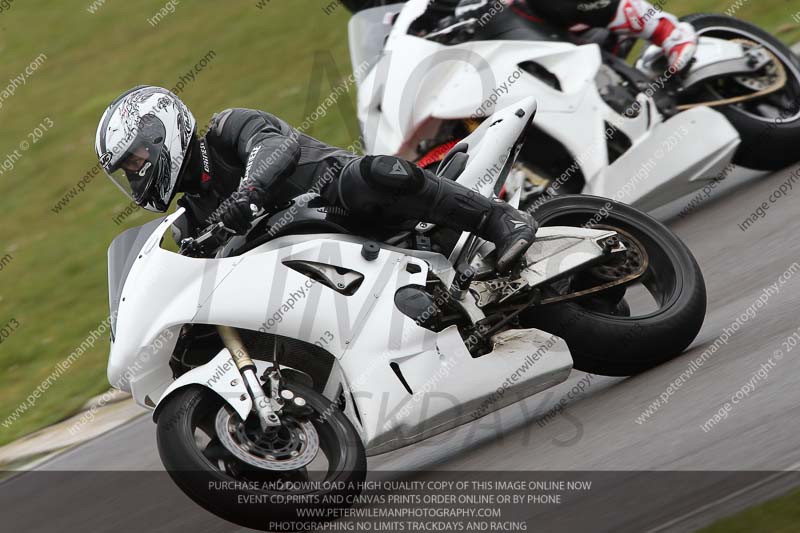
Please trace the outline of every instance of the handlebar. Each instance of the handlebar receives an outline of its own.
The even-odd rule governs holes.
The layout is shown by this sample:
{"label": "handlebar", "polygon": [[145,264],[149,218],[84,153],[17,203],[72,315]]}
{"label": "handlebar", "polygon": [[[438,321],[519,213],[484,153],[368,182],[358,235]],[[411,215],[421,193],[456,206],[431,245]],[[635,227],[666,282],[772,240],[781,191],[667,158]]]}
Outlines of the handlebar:
{"label": "handlebar", "polygon": [[[215,253],[219,248],[226,244],[233,237],[237,235],[234,231],[228,228],[221,222],[217,222],[208,226],[195,237],[186,238],[181,240],[179,253],[186,256],[209,257]],[[253,224],[250,230],[262,219],[282,209],[290,207],[293,203],[293,201],[285,205],[272,205],[265,207],[257,208],[253,205],[250,206],[253,211]]]}
{"label": "handlebar", "polygon": [[189,256],[209,256],[227,242],[235,233],[224,225],[221,221],[207,227],[194,238],[190,237],[181,240],[179,254]]}

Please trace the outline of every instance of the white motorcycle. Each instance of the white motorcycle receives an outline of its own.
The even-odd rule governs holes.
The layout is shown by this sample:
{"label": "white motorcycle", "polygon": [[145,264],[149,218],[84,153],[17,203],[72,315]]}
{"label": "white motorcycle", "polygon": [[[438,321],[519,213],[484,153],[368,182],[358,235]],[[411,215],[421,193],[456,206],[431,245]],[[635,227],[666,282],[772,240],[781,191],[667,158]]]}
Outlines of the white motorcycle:
{"label": "white motorcycle", "polygon": [[800,62],[782,42],[751,24],[721,15],[692,15],[686,18],[701,34],[698,50],[691,66],[681,74],[669,70],[659,47],[646,48],[634,67],[625,62],[634,41],[619,42],[606,30],[594,30],[578,35],[525,20],[503,2],[472,2],[423,38],[414,34],[413,24],[425,10],[428,0],[411,0],[405,3],[372,8],[355,14],[350,23],[350,51],[358,78],[358,113],[367,153],[399,155],[425,166],[433,164],[495,110],[534,95],[540,105],[537,116],[504,195],[522,186],[524,208],[543,194],[583,193],[612,198],[648,211],[728,176],[736,165],[760,171],[777,170],[799,160],[796,147],[800,142]]}
{"label": "white motorcycle", "polygon": [[[212,225],[198,237],[184,240],[179,253],[165,249],[161,241],[184,210],[118,235],[109,249],[109,286],[113,325],[108,377],[112,385],[130,392],[139,404],[154,410],[160,457],[176,484],[200,505],[233,523],[271,531],[312,519],[306,511],[351,505],[366,475],[366,457],[404,447],[480,417],[564,381],[573,367],[613,375],[635,374],[680,354],[697,334],[704,318],[706,298],[703,277],[689,250],[662,224],[626,205],[592,197],[564,196],[547,202],[537,214],[544,225],[524,259],[508,276],[497,275],[492,260],[492,243],[425,224],[385,229],[360,227],[358,236],[348,228],[348,218],[303,196],[281,212],[264,215],[247,237],[224,238],[224,228]],[[489,197],[507,178],[535,112],[533,97],[496,112],[445,158],[439,173]]]}

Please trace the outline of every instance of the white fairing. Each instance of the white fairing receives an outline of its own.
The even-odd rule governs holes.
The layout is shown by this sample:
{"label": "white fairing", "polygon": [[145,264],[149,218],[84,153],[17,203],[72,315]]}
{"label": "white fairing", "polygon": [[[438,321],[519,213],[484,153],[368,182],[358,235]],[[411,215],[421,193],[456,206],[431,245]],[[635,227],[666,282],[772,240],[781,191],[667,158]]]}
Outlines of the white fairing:
{"label": "white fairing", "polygon": [[[400,250],[382,249],[377,260],[368,262],[361,255],[362,240],[349,236],[325,235],[279,239],[236,259],[190,259],[165,250],[156,245],[171,222],[181,215],[180,211],[166,220],[134,265],[125,284],[108,369],[109,381],[132,393],[139,404],[153,408],[180,387],[195,384],[211,388],[245,418],[252,404],[226,349],[208,363],[174,380],[168,364],[175,342],[164,342],[157,351],[152,347],[157,339],[187,323],[220,324],[273,333],[313,343],[325,338],[326,348],[337,360],[326,391],[333,400],[342,389],[353,395],[347,411],[372,454],[394,449],[477,418],[566,379],[573,364],[564,340],[538,330],[513,330],[495,337],[496,351],[474,360],[455,327],[434,334],[398,311],[393,299],[396,290],[405,285],[424,285],[431,263],[440,268],[444,258],[434,261],[407,255]],[[366,275],[362,287],[352,296],[344,296],[289,269],[282,263],[300,258],[353,269]],[[602,253],[594,241],[605,238],[607,232],[568,228],[547,228],[553,238],[560,231],[564,239],[581,244],[573,254],[564,254],[556,264],[543,262],[551,276],[598,257]],[[411,395],[389,364],[396,362],[411,390]],[[286,309],[278,323],[272,320],[280,309]],[[420,269],[411,274],[406,267],[411,263]],[[258,360],[259,373],[267,366]],[[587,253],[587,246],[595,246],[594,253]],[[446,270],[436,274],[447,278]],[[514,373],[514,382],[506,381]]]}
{"label": "white fairing", "polygon": [[[425,285],[430,273],[449,285],[455,274],[449,261],[440,254],[382,246],[376,259],[369,261],[361,255],[364,239],[349,235],[330,234],[287,236],[275,239],[238,257],[207,259],[189,258],[163,249],[159,244],[170,227],[184,212],[182,208],[157,225],[133,259],[121,291],[108,370],[109,382],[124,390],[129,390],[140,405],[154,408],[181,387],[199,385],[213,390],[245,418],[251,410],[251,400],[226,349],[213,359],[174,380],[168,363],[184,324],[224,325],[287,337],[323,347],[334,359],[323,393],[332,400],[345,396],[345,413],[360,433],[370,454],[388,451],[485,415],[566,379],[573,363],[564,340],[536,329],[506,331],[493,337],[494,352],[473,359],[462,336],[454,326],[437,333],[424,328],[399,311],[394,298],[398,289],[408,285]],[[475,189],[489,195],[504,177],[502,172],[489,172],[489,162],[505,162],[536,109],[532,98],[501,111],[469,137],[470,158],[461,178]],[[544,232],[541,243],[529,251],[526,279],[533,286],[598,258],[604,253],[599,243],[613,233],[606,230],[551,227]],[[303,261],[347,269],[363,276],[363,281],[351,295],[343,294],[289,267]],[[254,354],[260,375],[270,354]]]}
{"label": "white fairing", "polygon": [[[525,41],[475,41],[449,46],[407,34],[407,27],[425,7],[426,0],[413,0],[405,4],[387,39],[379,60],[359,85],[358,111],[367,153],[399,155],[411,159],[419,158],[416,149],[421,140],[432,138],[443,120],[481,118],[531,96],[536,97],[538,109],[534,126],[562,144],[577,163],[570,173],[582,172],[586,183],[585,192],[648,208],[674,199],[675,192],[689,192],[703,186],[703,180],[712,179],[728,166],[740,141],[738,133],[719,112],[708,108],[677,121],[679,126],[692,124],[675,149],[673,124],[665,123],[652,98],[639,93],[640,112],[635,116],[627,116],[612,109],[600,95],[597,79],[602,66],[600,48],[593,44],[578,46],[568,43]],[[611,124],[630,140],[632,145],[624,157],[610,163],[607,148]],[[730,51],[730,47],[718,46],[715,39],[702,37],[701,54],[704,62],[718,60],[720,51]],[[559,89],[519,67],[526,62],[534,62],[558,79]],[[647,176],[630,185],[632,175]],[[648,169],[655,160],[659,170],[651,173]]]}
{"label": "white fairing", "polygon": [[[203,385],[214,391],[234,408],[241,418],[246,419],[254,403],[248,392],[230,353],[227,349],[223,349],[209,362],[184,374],[177,379],[163,392],[162,397],[165,398],[178,389],[191,385]],[[259,361],[261,368],[258,370],[263,370],[267,366]]]}

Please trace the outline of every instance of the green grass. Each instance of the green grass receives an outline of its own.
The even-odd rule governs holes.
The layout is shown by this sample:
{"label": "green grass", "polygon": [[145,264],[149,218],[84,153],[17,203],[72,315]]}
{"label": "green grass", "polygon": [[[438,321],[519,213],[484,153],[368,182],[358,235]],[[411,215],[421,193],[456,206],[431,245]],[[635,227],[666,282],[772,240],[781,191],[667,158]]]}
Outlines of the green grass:
{"label": "green grass", "polygon": [[800,491],[796,491],[787,495],[754,507],[722,520],[707,528],[703,529],[700,533],[746,533],[759,532],[782,533],[795,533],[800,531]]}
{"label": "green grass", "polygon": [[[171,87],[211,49],[217,54],[181,95],[203,126],[214,112],[234,106],[266,109],[299,124],[312,109],[306,101],[310,92],[324,99],[338,80],[320,79],[311,90],[313,66],[334,62],[343,77],[350,73],[346,34],[347,14],[343,8],[328,17],[319,7],[273,0],[260,11],[252,2],[183,1],[153,29],[147,22],[166,2],[159,0],[131,2],[109,0],[94,16],[86,11],[87,1],[57,3],[38,0],[16,0],[9,11],[0,13],[0,56],[2,60],[0,89],[43,51],[48,59],[0,110],[0,162],[47,116],[56,125],[25,153],[13,170],[0,176],[0,258],[9,252],[14,258],[0,273],[0,328],[13,318],[21,325],[0,347],[0,419],[1,423],[107,315],[106,250],[111,240],[124,228],[141,224],[154,215],[140,211],[119,227],[111,220],[129,203],[104,176],[99,176],[58,215],[50,209],[96,162],[93,149],[97,121],[108,102],[128,87],[143,83]],[[82,357],[9,429],[0,425],[0,445],[67,416],[81,406],[86,399],[108,388],[105,372],[108,349],[107,335]],[[334,144],[349,145],[357,128],[352,97],[346,120],[338,108],[314,125],[312,134]]]}
{"label": "green grass", "polygon": [[[211,49],[217,56],[181,94],[202,125],[215,111],[234,106],[264,108],[298,125],[338,80],[311,85],[315,62],[333,60],[343,77],[349,73],[346,32],[347,12],[341,7],[328,17],[321,10],[329,1],[307,2],[272,0],[259,10],[255,0],[240,2],[184,0],[154,28],[146,22],[167,2],[163,0],[107,0],[95,15],[85,9],[91,1],[49,2],[42,0],[16,0],[0,16],[0,92],[8,79],[18,75],[40,52],[49,58],[0,110],[0,164],[46,116],[56,124],[16,164],[13,170],[0,175],[0,261],[8,252],[14,259],[0,271],[0,328],[15,318],[21,327],[0,345],[0,419],[1,423],[107,315],[106,248],[123,228],[141,224],[153,216],[139,212],[117,227],[112,220],[129,202],[103,176],[99,176],[58,215],[50,209],[96,163],[92,147],[97,121],[108,102],[125,89],[140,83],[171,86]],[[87,398],[108,388],[105,373],[108,341],[106,337],[85,354],[10,429],[0,425],[0,445],[73,413]],[[316,123],[311,134],[335,145],[351,144],[356,127],[352,94],[350,100]],[[791,8],[785,0],[752,0],[736,15],[774,30],[790,22]],[[711,0],[671,0],[667,7],[678,13],[725,10],[728,2]]]}

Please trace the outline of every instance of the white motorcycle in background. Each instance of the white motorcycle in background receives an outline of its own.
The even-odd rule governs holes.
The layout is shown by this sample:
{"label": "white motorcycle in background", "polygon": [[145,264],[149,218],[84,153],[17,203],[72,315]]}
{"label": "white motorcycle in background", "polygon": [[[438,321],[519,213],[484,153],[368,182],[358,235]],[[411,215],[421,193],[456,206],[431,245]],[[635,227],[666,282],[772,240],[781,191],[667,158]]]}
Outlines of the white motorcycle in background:
{"label": "white motorcycle in background", "polygon": [[[159,453],[167,470],[182,490],[207,510],[243,526],[270,530],[270,522],[312,520],[300,510],[351,505],[367,470],[366,457],[404,447],[480,417],[566,380],[572,368],[612,375],[634,375],[680,354],[693,341],[704,319],[706,299],[703,277],[689,250],[665,226],[629,206],[594,197],[564,196],[546,202],[536,214],[543,225],[532,247],[510,276],[495,273],[491,242],[429,225],[410,225],[381,234],[377,228],[348,229],[346,217],[303,200],[278,213],[264,215],[247,237],[226,238],[224,229],[213,225],[198,237],[182,241],[180,254],[161,247],[165,235],[184,210],[120,234],[109,248],[110,301],[113,321],[108,377],[113,385],[130,392],[139,404],[154,410]],[[493,114],[446,156],[439,173],[489,197],[504,184],[536,109],[531,97]]]}
{"label": "white motorcycle in background", "polygon": [[377,7],[356,13],[350,21],[350,47],[353,65],[371,65],[358,80],[358,113],[367,153],[399,155],[425,166],[433,164],[496,109],[511,105],[531,95],[537,97],[538,113],[503,196],[523,185],[523,208],[543,194],[583,193],[612,198],[649,211],[730,174],[731,163],[759,171],[778,170],[800,159],[796,148],[800,143],[800,62],[783,43],[751,24],[721,15],[692,15],[686,18],[701,35],[696,57],[685,73],[670,72],[659,47],[647,48],[633,68],[623,58],[630,53],[633,41],[619,43],[605,30],[593,30],[580,36],[526,21],[500,2],[471,2],[484,5],[484,9],[463,9],[422,38],[409,29],[427,7],[427,0],[411,0],[402,4]]}

